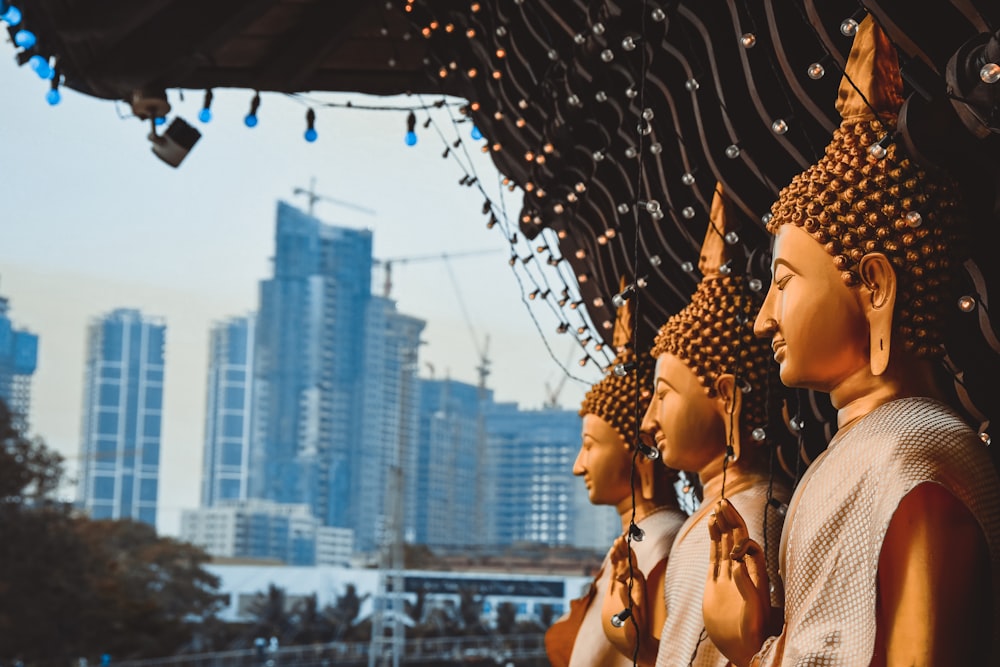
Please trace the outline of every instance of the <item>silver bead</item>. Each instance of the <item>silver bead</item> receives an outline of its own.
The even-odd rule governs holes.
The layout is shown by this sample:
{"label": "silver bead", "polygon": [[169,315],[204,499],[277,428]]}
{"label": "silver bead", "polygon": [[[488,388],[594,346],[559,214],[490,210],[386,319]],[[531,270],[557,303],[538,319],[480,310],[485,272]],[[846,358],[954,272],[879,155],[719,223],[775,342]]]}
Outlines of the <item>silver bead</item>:
{"label": "silver bead", "polygon": [[621,43],[623,50],[628,51],[633,51],[636,47],[636,43],[633,37],[629,36],[626,36]]}
{"label": "silver bead", "polygon": [[666,15],[664,11],[659,8],[655,8],[651,13],[651,17],[653,21],[657,22],[661,22],[666,19]]}
{"label": "silver bead", "polygon": [[599,102],[603,102],[607,101],[608,97],[605,91],[599,89],[595,94],[595,99]]}
{"label": "silver bead", "polygon": [[684,185],[689,186],[694,185],[695,181],[695,177],[691,172],[686,172],[681,176],[681,181]]}
{"label": "silver bead", "polygon": [[748,281],[748,285],[749,289],[753,292],[758,293],[762,290],[763,286],[762,281],[757,278],[753,278]]}
{"label": "silver bead", "polygon": [[751,435],[753,439],[758,442],[763,442],[766,438],[766,433],[764,429],[759,427],[753,429]]}
{"label": "silver bead", "polygon": [[761,216],[761,222],[765,225],[769,224],[773,217],[772,213],[768,212]]}
{"label": "silver bead", "polygon": [[970,295],[963,295],[958,300],[958,307],[962,312],[969,313],[976,309],[976,299]]}
{"label": "silver bead", "polygon": [[652,154],[657,155],[662,154],[662,145],[658,142],[654,142],[650,145],[649,149]]}
{"label": "silver bead", "polygon": [[603,151],[597,150],[599,151],[595,151],[592,155],[592,158],[597,162],[602,161],[605,157],[605,155]]}
{"label": "silver bead", "polygon": [[750,49],[754,47],[757,40],[756,36],[752,33],[743,33],[740,40],[742,45],[745,49]]}
{"label": "silver bead", "polygon": [[627,98],[632,99],[637,98],[638,92],[635,86],[630,86],[625,90],[625,94]]}
{"label": "silver bead", "polygon": [[598,35],[602,35],[605,31],[605,27],[602,23],[598,22],[592,26],[592,30],[593,34]]}
{"label": "silver bead", "polygon": [[580,33],[574,34],[573,41],[578,45],[583,45],[586,41],[586,36]]}
{"label": "silver bead", "polygon": [[840,28],[841,33],[846,37],[853,37],[856,35],[858,27],[858,22],[852,18],[848,18],[841,23]]}
{"label": "silver bead", "polygon": [[558,61],[559,57],[559,56],[558,52],[554,49],[550,49],[547,54],[548,58],[552,61]]}
{"label": "silver bead", "polygon": [[805,426],[804,422],[801,417],[797,416],[793,416],[789,421],[789,426],[792,431],[797,433],[801,431]]}
{"label": "silver bead", "polygon": [[735,245],[740,242],[740,237],[736,231],[730,231],[725,234],[724,238],[726,242],[730,245]]}
{"label": "silver bead", "polygon": [[567,103],[571,106],[580,106],[581,102],[579,98],[576,94],[572,94],[567,97]]}
{"label": "silver bead", "polygon": [[623,215],[628,213],[630,209],[629,205],[625,203],[620,203],[617,207],[617,212]]}
{"label": "silver bead", "polygon": [[637,152],[635,148],[631,146],[630,146],[625,149],[625,156],[629,158],[635,158],[637,154]]}
{"label": "silver bead", "polygon": [[786,133],[788,129],[788,126],[785,120],[780,118],[773,121],[771,128],[775,134],[782,135]]}
{"label": "silver bead", "polygon": [[649,262],[651,266],[656,267],[661,265],[662,261],[659,255],[654,255],[649,257]]}
{"label": "silver bead", "polygon": [[614,53],[609,49],[605,49],[601,51],[600,56],[601,60],[608,63],[614,60]]}
{"label": "silver bead", "polygon": [[690,78],[685,82],[685,86],[686,90],[690,92],[694,92],[698,90],[700,86],[699,82],[694,78]]}
{"label": "silver bead", "polygon": [[807,74],[810,78],[814,80],[818,80],[822,78],[825,74],[825,68],[819,62],[815,62],[810,65],[807,70]]}
{"label": "silver bead", "polygon": [[650,213],[654,213],[661,210],[661,204],[656,200],[650,200],[645,203],[646,210]]}
{"label": "silver bead", "polygon": [[681,214],[685,219],[690,219],[694,218],[696,213],[694,208],[690,206],[687,206],[682,209]]}
{"label": "silver bead", "polygon": [[506,36],[507,32],[507,30],[505,26],[500,26],[496,28],[495,32],[497,36],[501,37]]}
{"label": "silver bead", "polygon": [[876,160],[881,160],[886,156],[887,152],[886,148],[879,143],[875,143],[868,147],[867,151],[870,157]]}
{"label": "silver bead", "polygon": [[654,113],[653,109],[649,108],[644,108],[641,114],[643,119],[648,121],[654,119]]}
{"label": "silver bead", "polygon": [[729,262],[719,265],[719,270],[720,274],[728,276],[732,273],[732,268]]}
{"label": "silver bead", "polygon": [[987,84],[994,84],[1000,81],[1000,64],[995,63],[987,63],[980,69],[980,77],[983,82]]}
{"label": "silver bead", "polygon": [[693,263],[689,261],[684,261],[681,265],[682,270],[687,273],[693,273],[695,268]]}
{"label": "silver bead", "polygon": [[922,216],[919,212],[915,211],[911,211],[906,214],[905,218],[907,225],[913,228],[917,228],[921,226],[922,222]]}
{"label": "silver bead", "polygon": [[725,153],[726,157],[730,159],[734,159],[740,156],[741,150],[737,144],[731,144],[725,149]]}
{"label": "silver bead", "polygon": [[991,446],[991,437],[988,432],[979,432],[979,436],[982,442],[987,446]]}

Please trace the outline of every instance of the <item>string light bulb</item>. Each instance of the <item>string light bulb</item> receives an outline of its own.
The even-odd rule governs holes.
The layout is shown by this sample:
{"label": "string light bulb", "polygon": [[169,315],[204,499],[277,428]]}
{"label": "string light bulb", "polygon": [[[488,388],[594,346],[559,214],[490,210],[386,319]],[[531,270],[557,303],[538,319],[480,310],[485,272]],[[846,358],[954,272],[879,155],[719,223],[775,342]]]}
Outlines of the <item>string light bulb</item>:
{"label": "string light bulb", "polygon": [[470,130],[470,135],[472,139],[477,141],[482,139],[483,135],[481,131],[477,125],[473,125],[471,132]]}
{"label": "string light bulb", "polygon": [[261,100],[259,92],[255,92],[251,102],[249,111],[244,119],[245,126],[249,128],[253,128],[257,126],[259,121],[257,114],[260,106]]}
{"label": "string light bulb", "polygon": [[631,615],[630,609],[626,608],[611,617],[611,623],[615,628],[619,628],[623,627],[625,623]]}
{"label": "string light bulb", "polygon": [[405,143],[409,146],[415,146],[418,140],[415,130],[416,121],[416,117],[413,111],[410,111],[407,117],[406,126]]}
{"label": "string light bulb", "polygon": [[57,74],[52,77],[50,88],[46,93],[45,100],[51,106],[57,106],[61,101],[61,93],[59,89],[59,76]]}
{"label": "string light bulb", "polygon": [[[20,9],[13,5],[9,5],[0,15],[0,19],[6,22],[11,27],[15,27],[21,23],[22,15]],[[0,9],[1,11],[4,5],[0,2]]]}
{"label": "string light bulb", "polygon": [[318,133],[315,127],[316,114],[312,108],[308,108],[306,115],[306,129],[304,133],[304,139],[310,143],[314,143],[318,138]]}
{"label": "string light bulb", "polygon": [[198,116],[199,121],[203,123],[207,123],[211,121],[212,117],[211,106],[213,99],[213,93],[211,89],[206,89],[202,109],[199,111]]}
{"label": "string light bulb", "polygon": [[22,28],[15,33],[14,37],[14,41],[17,46],[27,50],[31,48],[37,43],[37,37],[32,31]]}

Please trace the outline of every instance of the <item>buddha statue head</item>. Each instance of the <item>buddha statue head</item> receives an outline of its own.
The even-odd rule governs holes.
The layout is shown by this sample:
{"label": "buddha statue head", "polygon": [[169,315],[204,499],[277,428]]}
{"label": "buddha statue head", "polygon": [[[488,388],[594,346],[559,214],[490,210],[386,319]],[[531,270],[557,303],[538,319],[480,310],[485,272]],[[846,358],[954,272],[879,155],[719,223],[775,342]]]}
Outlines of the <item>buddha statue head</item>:
{"label": "buddha statue head", "polygon": [[689,304],[662,325],[651,352],[656,361],[651,402],[642,423],[643,434],[658,448],[665,465],[702,474],[714,465],[720,469],[728,448],[731,461],[741,461],[744,468],[755,466],[757,445],[768,439],[764,428],[768,422],[769,395],[777,373],[771,373],[770,352],[766,344],[754,337],[751,326],[756,315],[757,303],[745,277],[729,270],[742,251],[724,241],[731,227],[724,196],[719,188],[712,203],[709,228],[703,245],[699,267],[703,277]]}
{"label": "buddha statue head", "polygon": [[656,504],[675,495],[672,485],[677,473],[641,456],[635,456],[635,445],[638,439],[638,422],[648,406],[652,384],[653,362],[646,354],[638,355],[630,340],[633,334],[631,301],[619,309],[612,342],[618,352],[611,366],[629,369],[624,374],[608,373],[589,390],[582,403],[579,413],[583,419],[581,448],[573,467],[573,474],[584,477],[591,503],[598,505],[614,505],[621,513],[632,510],[632,468],[634,459],[638,481],[636,502],[647,501]]}
{"label": "buddha statue head", "polygon": [[930,360],[943,355],[945,309],[954,305],[951,273],[961,248],[965,221],[956,186],[948,177],[918,167],[895,138],[897,113],[902,105],[902,86],[894,47],[870,17],[861,22],[846,68],[837,105],[843,119],[823,157],[784,188],[772,208],[767,230],[776,235],[773,264],[773,280],[755,326],[757,334],[770,338],[784,384],[830,392],[854,378],[882,376],[892,360],[896,371],[906,374],[918,360]]}

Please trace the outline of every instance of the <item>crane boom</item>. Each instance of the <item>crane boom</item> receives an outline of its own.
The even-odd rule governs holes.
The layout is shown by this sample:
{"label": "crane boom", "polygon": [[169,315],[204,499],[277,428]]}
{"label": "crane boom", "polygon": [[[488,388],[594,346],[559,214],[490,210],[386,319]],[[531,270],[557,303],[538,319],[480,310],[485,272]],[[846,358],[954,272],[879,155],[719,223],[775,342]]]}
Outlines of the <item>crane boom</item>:
{"label": "crane boom", "polygon": [[372,258],[373,265],[382,265],[385,270],[383,288],[383,296],[389,297],[392,289],[392,268],[394,264],[402,264],[435,261],[446,261],[453,259],[489,254],[497,252],[494,248],[454,252],[447,252],[410,256],[405,256],[382,259]]}
{"label": "crane boom", "polygon": [[375,215],[376,213],[373,209],[349,202],[322,195],[316,192],[315,183],[315,178],[311,178],[309,189],[299,187],[293,188],[293,196],[306,195],[308,202],[308,207],[307,212],[310,216],[314,216],[314,209],[315,205],[318,201],[322,201],[346,208],[349,208],[370,215]]}

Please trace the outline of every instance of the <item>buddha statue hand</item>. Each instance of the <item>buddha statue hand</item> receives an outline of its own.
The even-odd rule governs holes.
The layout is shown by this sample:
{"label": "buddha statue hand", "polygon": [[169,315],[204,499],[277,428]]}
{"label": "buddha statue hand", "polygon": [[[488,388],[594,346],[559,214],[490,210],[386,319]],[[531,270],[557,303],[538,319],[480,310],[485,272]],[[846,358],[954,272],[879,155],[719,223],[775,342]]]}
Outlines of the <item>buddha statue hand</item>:
{"label": "buddha statue hand", "polygon": [[[612,569],[602,611],[603,624],[608,641],[625,657],[632,659],[635,651],[638,629],[639,643],[642,647],[656,647],[657,643],[648,630],[645,609],[645,579],[638,567],[634,551],[630,548],[627,538],[623,535],[616,539],[609,553],[609,565]],[[652,655],[655,661],[655,648]],[[639,664],[645,664],[641,659]],[[631,591],[629,584],[631,577]]]}
{"label": "buddha statue hand", "polygon": [[714,644],[737,667],[747,667],[764,642],[771,613],[769,585],[764,553],[759,544],[751,539],[745,522],[738,512],[727,500],[723,499],[717,505],[708,523],[711,541],[710,564],[703,600],[703,614],[707,633]]}

